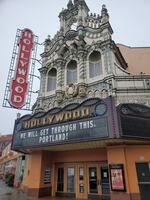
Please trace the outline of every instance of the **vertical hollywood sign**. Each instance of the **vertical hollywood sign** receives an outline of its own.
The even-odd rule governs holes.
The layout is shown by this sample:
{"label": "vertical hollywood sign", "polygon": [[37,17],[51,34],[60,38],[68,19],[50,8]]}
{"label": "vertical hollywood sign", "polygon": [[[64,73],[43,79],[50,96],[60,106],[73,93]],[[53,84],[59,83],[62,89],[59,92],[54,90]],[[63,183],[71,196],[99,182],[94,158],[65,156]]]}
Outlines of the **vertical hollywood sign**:
{"label": "vertical hollywood sign", "polygon": [[24,29],[21,33],[21,35],[19,43],[19,53],[18,57],[15,71],[15,75],[12,81],[11,88],[11,92],[10,96],[9,101],[12,107],[18,108],[22,108],[24,106],[25,102],[26,95],[28,87],[28,76],[30,60],[32,50],[33,46],[33,34],[31,30],[29,29]]}

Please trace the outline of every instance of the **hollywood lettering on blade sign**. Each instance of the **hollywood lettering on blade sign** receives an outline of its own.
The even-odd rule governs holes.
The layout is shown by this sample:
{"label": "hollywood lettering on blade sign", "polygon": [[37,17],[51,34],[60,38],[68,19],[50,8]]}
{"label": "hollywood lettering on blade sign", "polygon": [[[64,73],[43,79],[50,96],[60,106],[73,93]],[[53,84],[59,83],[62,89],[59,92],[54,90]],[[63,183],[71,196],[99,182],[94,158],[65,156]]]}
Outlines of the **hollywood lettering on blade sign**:
{"label": "hollywood lettering on blade sign", "polygon": [[14,78],[13,78],[11,86],[11,91],[10,95],[9,100],[10,105],[15,108],[21,108],[23,107],[25,103],[25,99],[28,87],[28,76],[31,53],[33,48],[33,41],[34,37],[32,32],[31,30],[26,28],[21,33],[20,39],[19,42],[19,53],[16,66]]}

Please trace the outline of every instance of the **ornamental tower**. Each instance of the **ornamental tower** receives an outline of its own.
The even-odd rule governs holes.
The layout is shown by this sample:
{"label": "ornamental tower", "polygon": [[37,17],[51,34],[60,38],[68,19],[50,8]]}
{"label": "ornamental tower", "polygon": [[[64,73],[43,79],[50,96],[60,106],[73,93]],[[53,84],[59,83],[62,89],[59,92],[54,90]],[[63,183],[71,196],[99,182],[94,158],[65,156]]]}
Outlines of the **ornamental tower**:
{"label": "ornamental tower", "polygon": [[[46,111],[51,108],[59,106],[62,107],[69,103],[81,103],[83,100],[94,97],[104,98],[110,95],[114,96],[116,100],[116,104],[123,102],[137,102],[142,101],[143,104],[149,105],[149,100],[144,96],[149,95],[147,86],[145,84],[146,77],[140,75],[136,76],[131,73],[127,64],[118,47],[112,39],[113,30],[109,22],[109,15],[106,7],[104,4],[98,14],[89,13],[89,8],[84,0],[75,0],[77,1],[68,0],[67,8],[62,10],[59,14],[60,24],[60,28],[52,40],[49,35],[44,44],[44,51],[41,55],[42,59],[42,67],[39,69],[41,77],[41,82],[39,94],[37,101],[34,107],[34,112],[40,111]],[[141,92],[141,88],[145,89],[145,93]],[[140,94],[139,101],[137,100]]]}

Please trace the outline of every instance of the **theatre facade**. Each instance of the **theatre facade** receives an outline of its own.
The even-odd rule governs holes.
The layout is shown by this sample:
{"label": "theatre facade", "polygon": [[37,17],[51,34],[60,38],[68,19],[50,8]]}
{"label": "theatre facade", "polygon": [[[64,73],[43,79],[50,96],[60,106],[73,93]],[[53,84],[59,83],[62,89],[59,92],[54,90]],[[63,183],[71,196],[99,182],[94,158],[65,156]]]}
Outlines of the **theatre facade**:
{"label": "theatre facade", "polygon": [[[112,35],[113,31],[109,22],[109,16],[105,5],[103,5],[100,15],[93,14],[89,14],[89,8],[84,0],[69,1],[66,9],[62,10],[59,15],[60,21],[60,29],[52,40],[49,36],[45,41],[44,46],[44,51],[41,55],[42,59],[42,65],[40,69],[41,81],[39,95],[33,109],[32,113],[16,119],[15,123],[13,136],[12,149],[26,154],[25,169],[23,180],[21,186],[26,193],[30,196],[39,197],[47,196],[52,197],[64,197],[80,199],[119,200],[147,200],[150,193],[150,85],[150,69],[148,72],[145,63],[141,66],[143,74],[129,66],[134,63],[126,62],[126,55],[123,54],[124,47],[119,48],[112,39]],[[148,56],[147,63],[150,63]]]}

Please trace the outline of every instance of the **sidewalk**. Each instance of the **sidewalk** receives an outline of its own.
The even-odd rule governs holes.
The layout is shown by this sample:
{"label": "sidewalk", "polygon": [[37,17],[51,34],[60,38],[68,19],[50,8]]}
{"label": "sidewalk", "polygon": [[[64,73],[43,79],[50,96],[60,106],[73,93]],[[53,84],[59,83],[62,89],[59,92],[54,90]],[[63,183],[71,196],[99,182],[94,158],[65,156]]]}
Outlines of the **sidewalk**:
{"label": "sidewalk", "polygon": [[27,195],[20,190],[12,187],[8,187],[1,179],[0,181],[0,200],[72,200],[69,198],[61,198],[49,197],[39,198],[35,198],[27,197]]}
{"label": "sidewalk", "polygon": [[31,200],[29,199],[28,199],[24,193],[14,188],[10,187],[7,186],[7,184],[6,186],[4,182],[0,180],[0,200]]}
{"label": "sidewalk", "polygon": [[12,187],[8,187],[1,179],[0,181],[0,200],[51,200],[49,199],[53,200],[49,197],[45,198],[37,198],[39,199],[35,198],[27,197],[27,195],[20,190]]}

